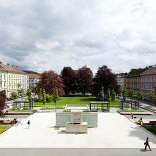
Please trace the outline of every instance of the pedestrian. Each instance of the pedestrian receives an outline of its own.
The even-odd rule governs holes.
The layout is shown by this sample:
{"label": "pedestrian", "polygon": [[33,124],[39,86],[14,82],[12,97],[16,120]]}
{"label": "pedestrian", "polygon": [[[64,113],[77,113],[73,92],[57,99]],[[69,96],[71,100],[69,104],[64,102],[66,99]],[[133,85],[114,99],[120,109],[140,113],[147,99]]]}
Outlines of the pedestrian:
{"label": "pedestrian", "polygon": [[28,125],[28,130],[30,126],[30,121],[29,119],[27,123]]}
{"label": "pedestrian", "polygon": [[145,151],[147,147],[147,145],[150,150],[151,150],[149,143],[149,138],[147,136],[146,141],[144,144],[145,146]]}
{"label": "pedestrian", "polygon": [[133,120],[133,113],[131,113],[131,117]]}

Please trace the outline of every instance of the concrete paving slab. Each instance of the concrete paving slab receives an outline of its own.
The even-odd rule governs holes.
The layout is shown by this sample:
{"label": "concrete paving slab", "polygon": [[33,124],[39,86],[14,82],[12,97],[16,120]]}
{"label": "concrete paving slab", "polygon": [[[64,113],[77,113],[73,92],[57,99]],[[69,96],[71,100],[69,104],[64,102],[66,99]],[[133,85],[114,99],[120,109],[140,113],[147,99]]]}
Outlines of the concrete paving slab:
{"label": "concrete paving slab", "polygon": [[[144,129],[140,126],[132,122],[125,117],[117,113],[98,113],[98,128],[88,128],[88,134],[65,134],[65,128],[55,129],[55,112],[48,112],[44,113],[36,113],[32,115],[27,118],[22,120],[22,125],[17,126],[13,126],[12,128],[0,135],[0,148],[139,148],[139,149],[144,147],[143,143],[145,142],[146,137],[149,137],[150,141],[151,148],[156,148],[156,136],[155,136]],[[30,127],[28,130],[27,123],[28,120],[32,121]]]}

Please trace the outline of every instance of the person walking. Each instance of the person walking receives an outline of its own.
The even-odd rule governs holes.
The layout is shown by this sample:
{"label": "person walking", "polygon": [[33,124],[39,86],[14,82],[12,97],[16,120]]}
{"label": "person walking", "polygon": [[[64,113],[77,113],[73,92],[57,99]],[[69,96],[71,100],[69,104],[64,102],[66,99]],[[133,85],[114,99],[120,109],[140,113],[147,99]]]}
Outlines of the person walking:
{"label": "person walking", "polygon": [[131,113],[131,117],[133,120],[133,113]]}
{"label": "person walking", "polygon": [[144,144],[145,146],[145,151],[147,147],[147,145],[150,150],[151,150],[149,143],[149,138],[147,136],[146,141]]}
{"label": "person walking", "polygon": [[29,119],[27,123],[28,125],[28,130],[30,126],[30,121]]}

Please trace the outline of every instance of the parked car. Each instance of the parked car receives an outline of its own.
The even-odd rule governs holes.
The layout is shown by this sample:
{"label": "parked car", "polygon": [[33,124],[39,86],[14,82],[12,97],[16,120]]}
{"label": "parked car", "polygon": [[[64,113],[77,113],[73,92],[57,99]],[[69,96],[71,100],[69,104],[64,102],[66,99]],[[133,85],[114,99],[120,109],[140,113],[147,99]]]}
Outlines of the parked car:
{"label": "parked car", "polygon": [[151,101],[147,98],[144,98],[145,103],[146,102],[150,102]]}
{"label": "parked car", "polygon": [[10,100],[14,100],[15,99],[11,97]]}

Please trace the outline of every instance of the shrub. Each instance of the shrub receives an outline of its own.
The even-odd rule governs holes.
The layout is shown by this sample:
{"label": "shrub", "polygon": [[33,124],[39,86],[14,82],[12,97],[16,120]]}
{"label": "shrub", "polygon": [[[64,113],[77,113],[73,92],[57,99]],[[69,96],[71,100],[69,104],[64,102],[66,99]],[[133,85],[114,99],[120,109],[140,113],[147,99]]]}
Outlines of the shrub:
{"label": "shrub", "polygon": [[111,101],[114,101],[116,98],[116,94],[114,90],[112,90],[111,99]]}
{"label": "shrub", "polygon": [[132,89],[128,91],[128,95],[129,97],[133,97],[134,95],[134,91]]}
{"label": "shrub", "polygon": [[17,96],[17,92],[13,91],[12,93],[11,91],[11,97],[15,99],[16,99],[18,95]]}
{"label": "shrub", "polygon": [[144,96],[142,92],[140,90],[137,94],[136,98],[139,100],[143,100],[144,98]]}
{"label": "shrub", "polygon": [[123,101],[126,101],[126,97],[127,91],[125,88],[122,90]]}

